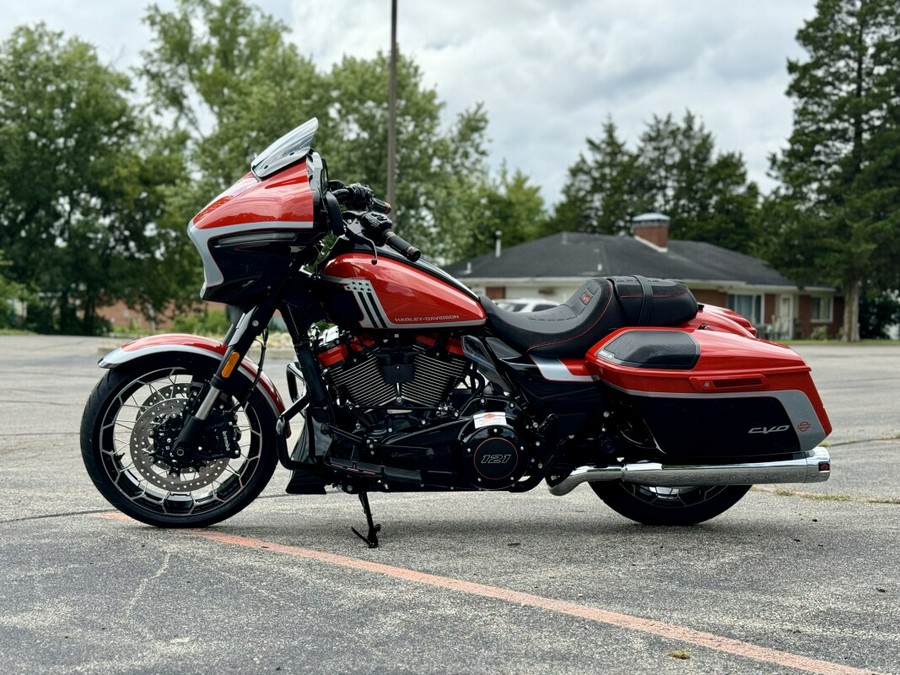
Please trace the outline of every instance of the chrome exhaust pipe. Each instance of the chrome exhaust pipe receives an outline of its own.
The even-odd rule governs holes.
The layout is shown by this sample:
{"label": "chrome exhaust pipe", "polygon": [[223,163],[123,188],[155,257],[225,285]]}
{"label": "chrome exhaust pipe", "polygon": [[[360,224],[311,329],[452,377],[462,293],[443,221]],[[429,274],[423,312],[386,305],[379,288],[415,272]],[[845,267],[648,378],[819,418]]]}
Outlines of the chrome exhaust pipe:
{"label": "chrome exhaust pipe", "polygon": [[749,485],[761,483],[806,483],[827,481],[830,475],[830,456],[825,448],[819,446],[807,452],[805,457],[791,460],[710,465],[666,465],[654,462],[629,463],[624,465],[602,466],[585,465],[577,468],[561,481],[550,487],[551,494],[558,496],[567,494],[580,484],[586,482],[613,481],[619,480],[628,483],[662,487],[684,487],[702,485]]}

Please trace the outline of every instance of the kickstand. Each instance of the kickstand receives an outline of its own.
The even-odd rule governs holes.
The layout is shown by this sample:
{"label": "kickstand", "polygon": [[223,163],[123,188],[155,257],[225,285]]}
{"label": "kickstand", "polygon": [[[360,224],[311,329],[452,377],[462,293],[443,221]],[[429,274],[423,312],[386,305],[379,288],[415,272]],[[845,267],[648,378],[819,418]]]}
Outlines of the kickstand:
{"label": "kickstand", "polygon": [[364,491],[359,493],[359,499],[365,512],[368,528],[367,536],[364,536],[354,528],[351,528],[354,534],[367,543],[369,548],[377,548],[379,545],[377,534],[381,529],[381,525],[374,523],[372,514],[368,499],[367,492]]}

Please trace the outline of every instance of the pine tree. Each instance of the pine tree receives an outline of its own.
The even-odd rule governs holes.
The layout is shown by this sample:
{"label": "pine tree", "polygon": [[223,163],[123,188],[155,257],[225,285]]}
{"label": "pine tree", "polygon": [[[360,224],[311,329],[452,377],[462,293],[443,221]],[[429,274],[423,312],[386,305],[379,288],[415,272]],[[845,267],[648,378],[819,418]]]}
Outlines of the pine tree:
{"label": "pine tree", "polygon": [[639,199],[647,210],[664,213],[671,218],[670,236],[677,239],[704,241],[737,251],[749,252],[753,242],[752,223],[758,204],[758,187],[748,179],[743,159],[740,154],[732,152],[717,155],[713,135],[691,111],[687,111],[679,125],[670,114],[663,118],[655,116],[642,136],[639,151],[639,173],[643,181],[640,186]]}
{"label": "pine tree", "polygon": [[619,137],[614,122],[607,120],[600,139],[587,141],[588,149],[569,170],[569,179],[563,190],[563,201],[557,206],[550,228],[556,231],[570,230],[612,234],[627,231],[633,217],[645,212],[655,211],[666,214],[671,219],[671,235],[675,238],[705,241],[738,251],[749,252],[754,240],[753,222],[758,208],[759,192],[755,184],[748,180],[743,158],[735,152],[717,154],[713,136],[691,111],[687,111],[679,124],[670,114],[663,117],[654,116],[641,136],[638,148],[632,152]]}
{"label": "pine tree", "polygon": [[791,81],[787,94],[795,100],[793,130],[783,155],[773,158],[772,168],[783,184],[767,208],[778,219],[768,223],[775,240],[768,257],[784,272],[801,282],[828,282],[840,286],[844,293],[843,339],[858,341],[860,291],[864,282],[885,283],[892,274],[896,283],[896,264],[900,243],[900,160],[897,149],[900,97],[900,5],[894,0],[819,0],[816,14],[797,34],[798,43],[807,51],[807,60],[787,63]]}
{"label": "pine tree", "polygon": [[577,161],[569,170],[569,179],[563,189],[563,200],[557,207],[549,228],[553,231],[578,231],[609,234],[619,233],[627,229],[631,218],[646,209],[636,203],[637,179],[637,155],[628,149],[623,141],[619,139],[616,127],[612,120],[607,120],[603,127],[602,136],[598,139],[587,139],[588,155],[581,154]]}

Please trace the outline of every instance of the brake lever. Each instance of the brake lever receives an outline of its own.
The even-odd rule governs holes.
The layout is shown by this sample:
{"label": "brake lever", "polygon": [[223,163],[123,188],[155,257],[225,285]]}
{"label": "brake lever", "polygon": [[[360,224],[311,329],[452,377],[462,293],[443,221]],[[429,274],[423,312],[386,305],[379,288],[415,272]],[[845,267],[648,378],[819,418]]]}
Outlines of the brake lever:
{"label": "brake lever", "polygon": [[361,235],[364,240],[371,246],[373,257],[371,261],[371,265],[378,265],[378,260],[377,247],[374,241],[368,238],[363,235]]}

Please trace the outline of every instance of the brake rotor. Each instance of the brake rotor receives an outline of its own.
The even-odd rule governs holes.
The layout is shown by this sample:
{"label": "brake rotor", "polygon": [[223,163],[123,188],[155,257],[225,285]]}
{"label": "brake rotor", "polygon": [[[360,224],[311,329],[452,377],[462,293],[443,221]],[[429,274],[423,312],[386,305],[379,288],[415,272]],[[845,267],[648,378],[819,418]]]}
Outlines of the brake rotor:
{"label": "brake rotor", "polygon": [[[174,469],[164,462],[158,459],[155,441],[159,436],[161,428],[169,427],[168,431],[176,435],[180,429],[180,416],[187,402],[190,391],[190,384],[174,384],[156,390],[141,406],[131,434],[130,445],[134,467],[140,475],[152,485],[170,492],[189,492],[208,486],[223,474],[230,460],[226,458],[216,459],[202,466]],[[174,441],[174,436],[169,436],[169,441]]]}

